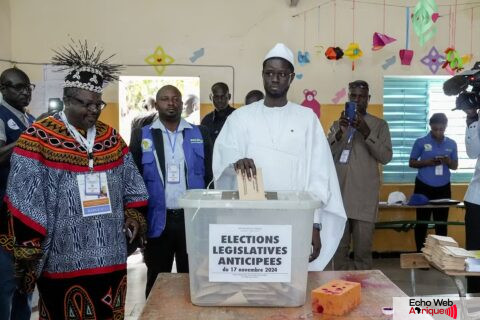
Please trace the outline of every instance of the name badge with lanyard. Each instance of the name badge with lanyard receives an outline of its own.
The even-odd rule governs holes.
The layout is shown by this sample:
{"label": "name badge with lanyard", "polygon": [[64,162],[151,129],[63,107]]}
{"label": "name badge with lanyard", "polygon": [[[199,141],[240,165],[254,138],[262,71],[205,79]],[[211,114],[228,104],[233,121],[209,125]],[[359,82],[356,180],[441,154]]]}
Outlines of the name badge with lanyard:
{"label": "name badge with lanyard", "polygon": [[443,174],[443,164],[439,164],[441,165],[436,165],[435,168],[435,175],[440,176],[444,175]]}
{"label": "name badge with lanyard", "polygon": [[348,137],[347,144],[345,148],[346,149],[343,149],[341,154],[340,156],[339,163],[343,164],[347,164],[349,160],[349,156],[350,157],[353,144],[352,142],[354,134],[355,134],[356,130],[356,129],[349,126],[347,131]]}
{"label": "name badge with lanyard", "polygon": [[93,172],[93,149],[96,133],[96,127],[93,126],[87,130],[87,136],[86,138],[81,135],[76,128],[69,123],[63,111],[60,112],[60,116],[70,134],[81,146],[85,148],[88,156],[88,164],[90,172],[86,174],[78,174],[77,177],[78,188],[81,200],[82,213],[84,217],[107,214],[112,212],[108,186],[107,176],[105,172]]}
{"label": "name badge with lanyard", "polygon": [[180,163],[176,163],[175,160],[175,149],[178,133],[178,128],[177,128],[174,133],[174,138],[172,144],[172,139],[170,138],[170,134],[168,129],[166,129],[167,136],[168,138],[172,156],[171,155],[171,159],[167,164],[167,183],[170,183],[175,184],[180,183]]}

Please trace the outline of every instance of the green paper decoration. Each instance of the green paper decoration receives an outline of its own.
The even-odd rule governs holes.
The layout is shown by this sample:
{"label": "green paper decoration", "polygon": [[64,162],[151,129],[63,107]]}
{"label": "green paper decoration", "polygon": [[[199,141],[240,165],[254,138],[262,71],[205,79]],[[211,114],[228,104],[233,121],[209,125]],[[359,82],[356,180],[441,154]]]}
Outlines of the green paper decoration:
{"label": "green paper decoration", "polygon": [[432,18],[433,14],[437,13],[438,9],[437,5],[434,0],[420,0],[415,7],[412,17],[412,23],[415,34],[418,36],[420,46],[424,46],[424,44],[436,35],[437,29]]}
{"label": "green paper decoration", "polygon": [[464,65],[463,60],[460,56],[458,52],[458,51],[453,48],[449,47],[444,51],[446,54],[445,61],[442,67],[443,68],[447,68],[448,65],[452,71],[454,71],[458,72],[462,70]]}

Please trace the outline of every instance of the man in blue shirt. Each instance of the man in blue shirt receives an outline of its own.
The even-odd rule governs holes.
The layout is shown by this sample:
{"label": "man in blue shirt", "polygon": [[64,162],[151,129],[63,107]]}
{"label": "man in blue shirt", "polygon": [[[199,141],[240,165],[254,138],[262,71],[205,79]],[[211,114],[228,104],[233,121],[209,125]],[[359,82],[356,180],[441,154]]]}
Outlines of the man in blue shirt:
{"label": "man in blue shirt", "polygon": [[204,127],[191,124],[181,118],[183,106],[182,95],[176,87],[167,84],[157,92],[155,106],[159,116],[151,124],[134,130],[131,136],[130,149],[134,159],[144,179],[149,195],[147,219],[148,231],[144,255],[144,259],[147,266],[147,276],[146,295],[147,297],[157,277],[159,272],[171,272],[175,257],[177,272],[182,273],[189,273],[183,208],[179,207],[178,199],[187,189],[205,189],[213,178],[211,161],[213,149],[208,130]]}
{"label": "man in blue shirt", "polygon": [[[458,166],[457,146],[455,141],[443,135],[447,126],[448,120],[444,113],[434,113],[429,122],[431,130],[426,136],[417,139],[413,146],[410,157],[409,166],[413,168],[418,168],[418,173],[415,182],[415,186],[414,193],[424,195],[430,200],[446,198],[451,198],[450,175],[450,170],[456,170]],[[417,211],[417,221],[429,221],[432,213],[435,221],[447,221],[449,208],[419,208]],[[415,228],[415,239],[418,252],[423,246],[427,230],[427,224],[417,224]],[[435,231],[437,235],[447,236],[447,225],[435,225]]]}

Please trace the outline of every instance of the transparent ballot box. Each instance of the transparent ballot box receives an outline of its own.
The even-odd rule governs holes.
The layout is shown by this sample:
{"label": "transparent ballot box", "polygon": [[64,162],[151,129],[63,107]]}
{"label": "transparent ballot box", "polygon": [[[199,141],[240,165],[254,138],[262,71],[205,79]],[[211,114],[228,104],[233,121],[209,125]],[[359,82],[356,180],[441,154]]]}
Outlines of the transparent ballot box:
{"label": "transparent ballot box", "polygon": [[185,209],[185,220],[187,247],[189,263],[191,300],[193,304],[203,306],[283,306],[287,307],[300,306],[305,304],[308,267],[308,259],[311,252],[311,242],[314,211],[320,207],[320,201],[314,199],[310,192],[266,192],[267,200],[238,201],[238,194],[231,191],[209,190],[189,190],[179,201],[179,206]]}

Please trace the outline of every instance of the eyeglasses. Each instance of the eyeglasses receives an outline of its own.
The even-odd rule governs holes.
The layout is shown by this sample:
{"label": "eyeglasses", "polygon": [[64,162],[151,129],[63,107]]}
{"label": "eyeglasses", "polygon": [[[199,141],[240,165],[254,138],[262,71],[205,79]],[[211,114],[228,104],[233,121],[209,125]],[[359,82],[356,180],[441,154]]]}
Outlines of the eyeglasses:
{"label": "eyeglasses", "polygon": [[263,71],[263,75],[268,78],[273,78],[277,76],[281,79],[285,79],[289,77],[293,73],[285,72],[279,72],[267,71]]}
{"label": "eyeglasses", "polygon": [[103,101],[101,101],[101,100],[95,103],[93,102],[87,102],[72,96],[65,96],[65,98],[69,98],[77,102],[77,104],[78,104],[87,109],[94,108],[97,110],[103,110],[106,106],[107,104]]}
{"label": "eyeglasses", "polygon": [[21,84],[13,85],[6,83],[8,84],[3,84],[4,86],[9,87],[18,92],[26,91],[31,92],[35,89],[35,85],[33,84]]}

